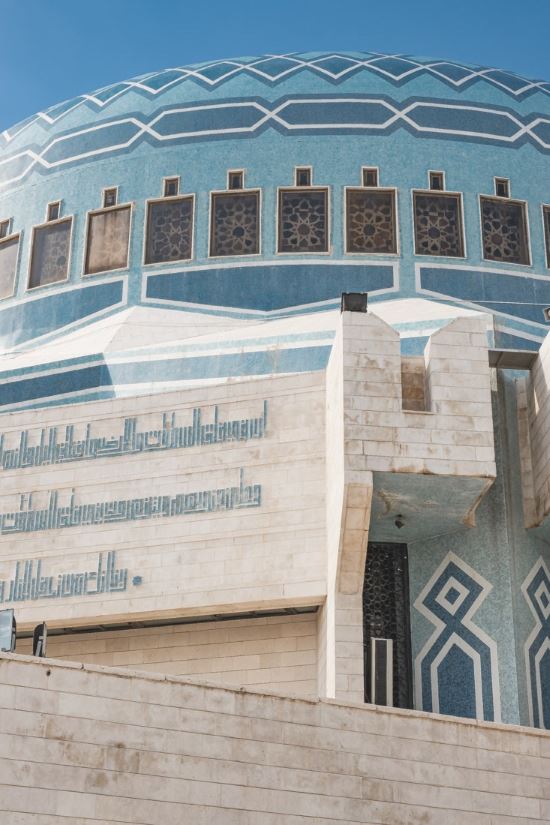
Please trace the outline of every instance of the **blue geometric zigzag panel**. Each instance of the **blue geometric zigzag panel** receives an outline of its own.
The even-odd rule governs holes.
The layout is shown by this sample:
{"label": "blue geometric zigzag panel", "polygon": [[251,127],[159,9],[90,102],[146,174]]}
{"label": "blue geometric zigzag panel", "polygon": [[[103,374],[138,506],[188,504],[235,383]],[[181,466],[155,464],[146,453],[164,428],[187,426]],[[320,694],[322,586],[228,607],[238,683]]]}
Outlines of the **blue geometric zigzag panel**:
{"label": "blue geometric zigzag panel", "polygon": [[271,127],[286,134],[358,134],[388,134],[401,127],[419,137],[433,137],[483,142],[518,147],[529,141],[540,152],[550,152],[550,118],[535,112],[524,115],[496,105],[415,99],[399,102],[382,95],[355,95],[331,99],[330,95],[284,98],[274,102],[262,98],[188,103],[183,112],[181,107],[166,108],[146,118],[142,112],[134,112],[98,123],[95,119],[64,134],[53,136],[41,146],[31,143],[3,160],[0,169],[0,186],[7,186],[25,177],[36,167],[44,173],[69,164],[101,158],[105,155],[127,150],[144,140],[154,143],[203,141],[219,138],[252,137]]}
{"label": "blue geometric zigzag panel", "polygon": [[493,587],[484,578],[450,551],[415,601],[415,608],[434,625],[435,630],[415,660],[417,706],[427,711],[500,722],[500,699],[496,643],[470,620]]}
{"label": "blue geometric zigzag panel", "polygon": [[522,585],[522,591],[535,620],[535,624],[531,633],[524,644],[530,724],[536,727],[550,729],[550,572],[543,559],[539,558]]}
{"label": "blue geometric zigzag panel", "polygon": [[45,125],[54,123],[79,107],[86,107],[96,111],[131,93],[161,99],[162,95],[183,84],[191,84],[209,89],[243,78],[254,79],[268,86],[276,85],[302,73],[307,73],[334,87],[359,74],[381,79],[397,88],[420,78],[427,78],[445,84],[450,90],[463,91],[475,84],[486,84],[517,100],[537,93],[550,94],[550,83],[527,79],[514,73],[492,68],[467,65],[452,61],[417,58],[409,55],[383,54],[371,52],[338,52],[334,53],[302,53],[222,60],[162,70],[111,85],[53,106],[5,131],[0,137],[0,143],[7,142],[38,120]]}

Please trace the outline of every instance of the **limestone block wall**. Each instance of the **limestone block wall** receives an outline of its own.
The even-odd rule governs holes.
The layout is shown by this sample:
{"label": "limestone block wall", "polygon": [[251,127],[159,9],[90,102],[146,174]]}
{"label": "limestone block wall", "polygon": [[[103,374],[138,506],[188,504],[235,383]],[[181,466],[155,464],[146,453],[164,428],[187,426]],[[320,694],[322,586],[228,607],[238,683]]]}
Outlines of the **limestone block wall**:
{"label": "limestone block wall", "polygon": [[337,825],[343,823],[449,825],[534,825],[550,821],[550,733],[529,729],[472,722],[417,713],[224,689],[187,682],[177,677],[162,677],[3,654],[0,658],[0,804],[3,821],[16,825],[109,825],[122,822],[134,825],[181,825],[182,821],[199,825]]}
{"label": "limestone block wall", "polygon": [[[317,695],[317,613],[301,614],[186,624],[50,636],[48,643],[48,656],[57,659],[183,676],[225,684],[275,690],[294,695]],[[32,653],[31,639],[20,639],[17,644],[17,653]]]}
{"label": "limestone block wall", "polygon": [[[550,513],[550,340],[547,336],[541,347],[528,376],[518,380],[518,416],[525,527],[542,526]],[[550,530],[544,525],[545,530],[550,536]]]}
{"label": "limestone block wall", "polygon": [[[177,392],[42,409],[38,427],[35,411],[0,415],[0,607],[16,607],[19,626],[30,626],[43,619],[62,627],[99,622],[230,612],[323,602],[326,591],[325,535],[324,374],[320,372],[211,385]],[[195,428],[199,409],[204,442],[164,450],[176,428]],[[216,509],[205,505],[202,490],[219,494],[240,496],[240,505]],[[261,437],[246,437],[247,427],[259,427],[265,410],[266,421]],[[163,511],[165,500],[170,508],[180,495],[181,512]],[[96,586],[100,578],[110,586]],[[89,522],[99,513],[99,523]]]}
{"label": "limestone block wall", "polygon": [[401,358],[402,407],[407,410],[418,411],[426,411],[427,405],[426,378],[426,368],[424,356],[410,356]]}
{"label": "limestone block wall", "polygon": [[[496,475],[490,381],[484,318],[458,318],[432,335],[426,348],[422,372],[425,411],[403,409],[419,404],[420,399],[403,375],[413,371],[417,388],[418,361],[404,366],[401,356],[399,334],[373,312],[364,313],[342,312],[327,370],[327,518],[328,596],[320,627],[325,636],[319,642],[321,676],[326,675],[326,694],[350,701],[362,701],[364,693],[363,659],[362,592],[376,473],[408,475],[411,481],[406,498],[422,511],[426,491],[420,493],[419,476],[474,479],[461,502],[459,520],[446,529],[457,529],[464,523],[472,523],[478,503]],[[440,508],[437,532],[445,532],[445,505]],[[423,529],[424,518],[416,520],[417,532]],[[411,540],[407,534],[400,541]]]}
{"label": "limestone block wall", "polygon": [[319,695],[360,702],[364,699],[364,671],[362,593],[365,562],[365,555],[372,494],[372,472],[350,468],[345,438],[345,419],[349,399],[344,391],[349,362],[342,335],[336,335],[326,374],[326,495],[327,599],[320,612],[318,653],[319,669]]}
{"label": "limestone block wall", "polygon": [[373,313],[342,313],[345,366],[344,394],[347,399],[344,435],[350,468],[377,472],[418,473],[494,478],[495,471],[490,381],[484,321],[480,318],[458,318],[431,335],[425,350],[425,363],[427,392],[426,413],[403,409],[402,374],[399,334]]}

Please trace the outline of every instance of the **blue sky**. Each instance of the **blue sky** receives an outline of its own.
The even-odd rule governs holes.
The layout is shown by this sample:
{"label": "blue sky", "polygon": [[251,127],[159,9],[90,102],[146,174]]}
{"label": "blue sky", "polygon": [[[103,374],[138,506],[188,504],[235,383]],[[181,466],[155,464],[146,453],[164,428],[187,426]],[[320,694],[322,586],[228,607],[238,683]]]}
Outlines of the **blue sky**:
{"label": "blue sky", "polygon": [[332,3],[325,0],[213,0],[194,3],[183,0],[0,0],[0,130],[35,112],[76,95],[147,71],[223,57],[316,50],[366,50],[434,56],[509,69],[533,78],[550,80],[550,50],[547,43],[550,26],[550,0],[391,0],[338,0]]}

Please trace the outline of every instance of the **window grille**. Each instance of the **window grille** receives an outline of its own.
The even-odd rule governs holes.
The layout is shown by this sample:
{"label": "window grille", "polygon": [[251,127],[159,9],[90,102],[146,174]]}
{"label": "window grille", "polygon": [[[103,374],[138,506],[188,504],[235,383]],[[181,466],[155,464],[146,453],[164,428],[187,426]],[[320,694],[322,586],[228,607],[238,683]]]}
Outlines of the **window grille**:
{"label": "window grille", "polygon": [[328,189],[312,189],[306,190],[286,189],[279,192],[278,239],[278,252],[314,252],[319,253],[328,251]]}
{"label": "window grille", "polygon": [[30,289],[66,280],[68,276],[72,222],[71,217],[64,220],[34,228],[33,234],[29,280],[28,286]]}
{"label": "window grille", "polygon": [[406,544],[375,543],[369,542],[368,547],[363,590],[363,631],[365,659],[365,700],[371,702],[371,658],[370,653],[371,639],[384,638],[393,639],[393,706],[407,708],[412,707],[412,663],[410,633],[408,557]]}
{"label": "window grille", "polygon": [[260,227],[260,216],[259,212],[260,198],[259,191],[250,191],[243,192],[212,193],[211,204],[210,256],[224,256],[258,254],[260,249],[259,231]]}
{"label": "window grille", "polygon": [[397,252],[396,226],[395,192],[386,190],[347,189],[346,194],[346,252],[351,253],[384,254],[393,254]]}
{"label": "window grille", "polygon": [[437,194],[421,192],[414,192],[413,199],[415,238],[415,254],[452,257],[464,257],[464,247],[461,196],[453,193]]}
{"label": "window grille", "polygon": [[480,201],[484,259],[490,260],[528,265],[530,261],[528,242],[526,211],[525,204],[521,202],[485,197],[481,197]]}
{"label": "window grille", "polygon": [[6,298],[13,295],[19,248],[19,236],[7,238],[0,241],[0,299]]}
{"label": "window grille", "polygon": [[128,264],[128,257],[131,211],[130,204],[106,211],[102,210],[89,213],[88,218],[88,227],[86,247],[85,274],[96,274],[117,269],[125,269]]}
{"label": "window grille", "polygon": [[192,258],[193,216],[193,196],[189,196],[172,200],[151,201],[148,205],[147,214],[146,246],[145,259],[146,264],[166,262],[188,259]]}

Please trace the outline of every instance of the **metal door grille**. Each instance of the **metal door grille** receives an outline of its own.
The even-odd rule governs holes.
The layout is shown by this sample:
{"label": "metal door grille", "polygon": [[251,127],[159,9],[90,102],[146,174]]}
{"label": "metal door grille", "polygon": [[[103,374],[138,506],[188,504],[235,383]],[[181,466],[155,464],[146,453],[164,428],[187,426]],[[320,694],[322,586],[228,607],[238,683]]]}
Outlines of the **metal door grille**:
{"label": "metal door grille", "polygon": [[371,701],[370,696],[371,672],[370,663],[371,638],[393,638],[393,703],[395,707],[412,708],[412,675],[410,629],[408,565],[407,544],[376,543],[369,543],[368,548],[363,594],[364,649],[365,655],[365,701]]}

